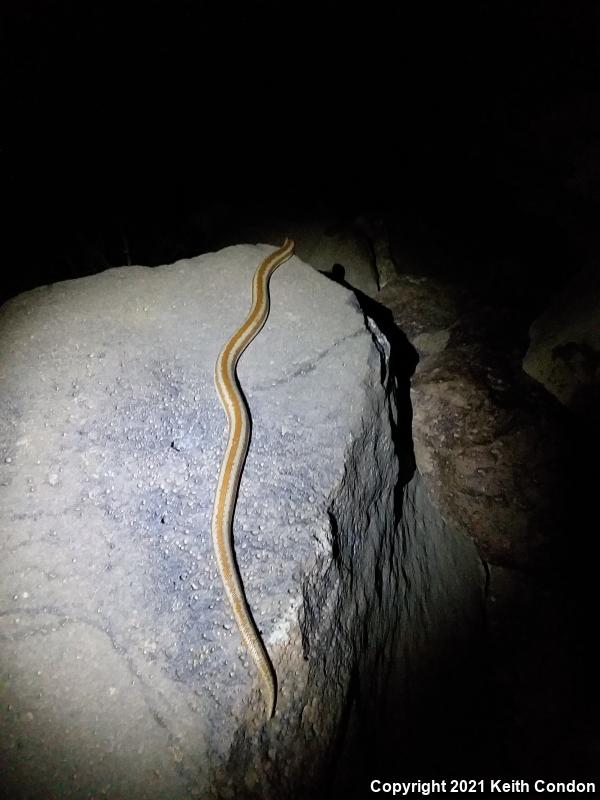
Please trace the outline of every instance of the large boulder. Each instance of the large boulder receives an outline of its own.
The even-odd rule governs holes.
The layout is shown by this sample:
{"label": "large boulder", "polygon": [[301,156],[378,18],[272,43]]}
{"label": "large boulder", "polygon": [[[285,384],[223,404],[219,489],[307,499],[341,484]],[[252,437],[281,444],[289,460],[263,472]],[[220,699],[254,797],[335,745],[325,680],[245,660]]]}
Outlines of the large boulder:
{"label": "large boulder", "polygon": [[[482,622],[484,571],[473,543],[441,520],[413,467],[406,363],[395,364],[389,338],[359,306],[354,295],[295,258],[280,268],[272,279],[272,313],[264,330],[243,357],[238,371],[253,417],[253,433],[235,517],[235,548],[250,604],[276,668],[279,684],[277,714],[268,721],[255,670],[242,646],[217,573],[210,538],[211,508],[225,440],[225,420],[212,385],[217,351],[246,316],[252,274],[270,246],[239,246],[160,268],[129,267],[37,289],[13,299],[1,310],[0,617],[4,644],[0,656],[0,729],[5,787],[12,792],[57,797],[67,785],[70,797],[271,797],[312,795],[333,776],[367,775],[376,754],[426,750],[434,727],[466,754],[452,728],[462,717],[446,710],[460,694],[453,681],[470,683],[459,654]],[[417,699],[435,698],[423,715]]]}

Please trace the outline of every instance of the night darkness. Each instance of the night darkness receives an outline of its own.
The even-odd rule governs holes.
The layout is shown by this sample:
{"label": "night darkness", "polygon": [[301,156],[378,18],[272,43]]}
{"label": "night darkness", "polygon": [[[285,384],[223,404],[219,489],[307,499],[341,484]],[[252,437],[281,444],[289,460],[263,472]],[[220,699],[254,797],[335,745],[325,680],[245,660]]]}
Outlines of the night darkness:
{"label": "night darkness", "polygon": [[485,281],[493,257],[518,255],[525,265],[515,279],[549,288],[588,257],[596,243],[598,115],[597,6],[581,2],[575,11],[560,3],[469,3],[440,10],[428,4],[342,8],[336,3],[294,4],[283,13],[272,4],[185,3],[97,4],[22,2],[4,8],[2,185],[5,198],[5,293],[124,263],[123,234],[128,238],[133,263],[160,264],[210,248],[210,235],[196,220],[222,202],[242,214],[258,208],[264,216],[285,206],[301,214],[322,206],[350,214],[378,211],[403,220],[426,221],[428,239],[443,251],[451,275],[466,271]]}
{"label": "night darkness", "polygon": [[[6,0],[1,11],[0,65],[3,119],[0,141],[0,183],[4,212],[0,303],[35,287],[129,265],[159,266],[219,249],[223,242],[237,243],[236,232],[248,220],[267,225],[273,219],[383,219],[394,241],[401,241],[424,277],[472,294],[469,337],[479,325],[491,351],[510,351],[520,362],[527,348],[529,327],[578,271],[596,263],[600,238],[600,9],[596,2],[540,2],[392,3],[278,2],[216,3],[152,0],[142,3]],[[555,546],[544,565],[550,584],[564,568],[561,590],[548,601],[549,614],[561,609],[565,643],[573,647],[578,685],[568,684],[573,692],[573,738],[599,742],[590,721],[599,704],[585,642],[597,635],[594,565],[599,545],[579,540],[568,553]],[[590,499],[597,490],[589,460],[600,428],[575,417],[564,422],[568,444],[557,472],[568,474],[563,509],[572,530],[593,529]],[[496,732],[493,720],[483,741],[469,740],[468,725],[481,711],[469,709],[459,738],[438,762],[438,775],[449,777],[454,758],[466,771],[463,742],[471,742],[479,765],[496,766],[489,754]],[[415,764],[426,775],[428,730],[424,722],[413,743]],[[590,778],[590,761],[565,756],[563,773]],[[554,657],[551,634],[525,669],[533,670]],[[502,306],[497,325],[513,326],[502,333],[486,328],[489,308]],[[440,752],[456,733],[441,726],[434,745]],[[534,763],[549,774],[557,758],[549,751]],[[435,691],[424,707],[435,721],[438,701]],[[502,716],[501,700],[492,699],[490,714]],[[545,620],[544,607],[534,609],[532,619]]]}

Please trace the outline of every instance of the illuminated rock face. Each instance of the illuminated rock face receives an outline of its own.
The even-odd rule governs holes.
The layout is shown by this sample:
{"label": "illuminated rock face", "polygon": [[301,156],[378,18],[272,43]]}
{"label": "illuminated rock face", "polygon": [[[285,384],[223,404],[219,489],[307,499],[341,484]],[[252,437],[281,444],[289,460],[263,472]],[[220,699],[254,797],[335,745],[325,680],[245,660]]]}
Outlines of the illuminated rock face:
{"label": "illuminated rock face", "polygon": [[0,606],[6,639],[2,652],[1,741],[9,743],[8,785],[49,790],[70,780],[77,797],[101,791],[134,797],[210,797],[243,784],[245,796],[278,797],[320,785],[324,776],[352,765],[368,771],[371,756],[389,746],[389,732],[420,715],[411,705],[442,677],[435,661],[457,654],[481,624],[484,575],[475,546],[460,533],[447,528],[429,501],[413,462],[408,391],[412,348],[393,355],[389,337],[360,308],[353,294],[295,258],[272,277],[272,310],[266,327],[244,356],[237,371],[252,414],[253,431],[235,518],[235,547],[249,601],[277,671],[279,692],[276,718],[267,723],[259,684],[230,615],[212,555],[210,516],[226,425],[212,382],[217,351],[248,312],[251,275],[268,248],[245,245],[160,268],[128,267],[42,288],[17,297],[2,308],[2,417]]}
{"label": "illuminated rock face", "polygon": [[[278,674],[277,715],[267,723],[260,686],[229,612],[211,551],[210,516],[226,428],[211,377],[217,352],[248,311],[250,279],[267,246],[243,245],[156,269],[129,267],[36,290],[13,299],[1,311],[0,609],[5,641],[0,658],[1,742],[8,742],[8,786],[44,791],[69,779],[81,797],[103,790],[134,797],[309,797],[333,781],[349,798],[376,764],[395,768],[400,755],[412,775],[452,769],[464,774],[485,763],[498,771],[494,739],[502,728],[514,764],[525,764],[546,690],[556,731],[571,711],[554,707],[573,687],[542,661],[544,652],[566,652],[570,629],[565,595],[580,573],[560,569],[560,593],[553,594],[556,559],[576,558],[559,537],[569,482],[564,470],[565,410],[520,368],[521,352],[505,345],[511,314],[474,304],[468,293],[420,276],[398,276],[374,299],[337,284],[296,258],[279,269],[272,280],[272,312],[266,327],[243,357],[238,374],[252,414],[253,431],[235,518],[234,545],[249,601]],[[520,732],[510,726],[531,693],[543,698],[520,719]],[[538,735],[539,751],[560,752],[563,744]],[[586,607],[573,590],[573,607]]]}

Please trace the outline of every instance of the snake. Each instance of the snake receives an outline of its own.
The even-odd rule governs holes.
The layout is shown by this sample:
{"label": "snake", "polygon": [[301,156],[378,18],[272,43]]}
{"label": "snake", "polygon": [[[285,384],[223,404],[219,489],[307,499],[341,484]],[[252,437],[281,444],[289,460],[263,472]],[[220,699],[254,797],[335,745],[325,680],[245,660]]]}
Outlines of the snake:
{"label": "snake", "polygon": [[251,307],[245,320],[224,345],[217,358],[214,373],[215,388],[228,421],[228,438],[220,469],[214,503],[211,525],[213,546],[220,577],[242,640],[263,681],[268,717],[274,716],[277,698],[277,677],[267,650],[249,607],[234,552],[233,523],[240,481],[249,445],[251,428],[250,414],[237,377],[236,369],[240,356],[265,325],[270,309],[269,281],[275,270],[293,255],[295,242],[287,238],[281,247],[266,257],[257,268],[253,278]]}

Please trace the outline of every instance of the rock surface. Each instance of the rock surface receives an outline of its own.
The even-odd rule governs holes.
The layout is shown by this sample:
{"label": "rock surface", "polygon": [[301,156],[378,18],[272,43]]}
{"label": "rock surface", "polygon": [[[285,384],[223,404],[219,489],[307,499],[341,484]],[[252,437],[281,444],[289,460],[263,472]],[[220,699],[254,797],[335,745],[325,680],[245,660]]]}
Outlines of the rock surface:
{"label": "rock surface", "polygon": [[561,506],[567,438],[563,415],[554,400],[521,370],[519,327],[510,309],[488,305],[467,289],[446,285],[431,278],[401,275],[378,295],[378,300],[391,310],[395,323],[402,329],[421,356],[412,381],[413,429],[416,464],[442,516],[453,526],[473,537],[486,561],[523,568],[534,565],[544,559],[555,535],[564,522],[564,510]]}
{"label": "rock surface", "polygon": [[328,272],[337,264],[343,264],[349,282],[353,287],[370,295],[376,294],[381,277],[378,273],[377,256],[374,246],[374,238],[367,234],[363,225],[341,217],[323,217],[299,219],[294,217],[273,219],[267,224],[262,220],[254,222],[250,220],[239,221],[234,229],[235,233],[221,237],[220,246],[230,245],[237,241],[281,243],[287,236],[296,242],[296,254],[303,260],[318,270]]}
{"label": "rock surface", "polygon": [[[534,775],[539,774],[597,776],[598,739],[594,731],[600,702],[596,678],[600,662],[589,634],[597,622],[596,572],[599,554],[594,510],[597,440],[588,419],[570,414],[541,385],[522,372],[522,358],[526,347],[527,309],[478,292],[477,287],[450,285],[430,277],[403,275],[377,295],[421,357],[411,382],[415,458],[426,496],[434,508],[431,517],[473,538],[486,569],[486,627],[481,643],[487,655],[479,673],[484,683],[479,707],[486,720],[472,719],[470,748],[487,740],[481,753],[473,753],[467,772]],[[463,700],[479,685],[476,680],[463,688]]]}
{"label": "rock surface", "polygon": [[[57,796],[67,784],[69,797],[252,797],[309,796],[327,775],[347,776],[357,753],[382,753],[399,721],[423,718],[413,705],[428,685],[452,689],[432,665],[449,648],[460,653],[481,623],[483,572],[474,544],[445,526],[425,496],[410,453],[407,365],[399,382],[388,338],[362,313],[353,295],[294,258],[272,279],[272,312],[264,331],[243,357],[238,373],[253,415],[253,436],[236,512],[235,545],[249,600],[278,672],[278,715],[267,723],[258,685],[224,599],[210,544],[210,512],[224,440],[224,420],[211,380],[218,349],[246,315],[252,272],[270,247],[241,246],[158,269],[125,268],[47,287],[17,297],[2,309],[0,527],[1,701],[7,712],[0,719],[4,781],[8,789]],[[379,750],[360,749],[367,731],[378,732]]]}

